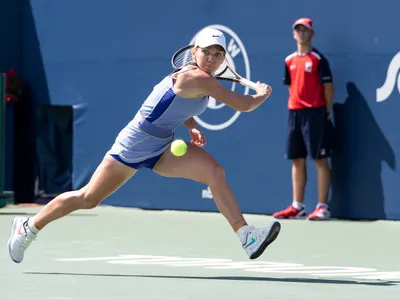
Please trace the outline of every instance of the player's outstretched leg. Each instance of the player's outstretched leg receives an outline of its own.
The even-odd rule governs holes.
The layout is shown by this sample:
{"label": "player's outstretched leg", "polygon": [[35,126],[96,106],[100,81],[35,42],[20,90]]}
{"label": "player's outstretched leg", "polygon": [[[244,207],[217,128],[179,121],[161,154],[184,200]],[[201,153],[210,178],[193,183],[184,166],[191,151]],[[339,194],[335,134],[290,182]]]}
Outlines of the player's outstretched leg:
{"label": "player's outstretched leg", "polygon": [[250,259],[254,259],[260,256],[267,247],[276,239],[279,234],[281,226],[279,222],[274,221],[269,226],[258,229],[248,225],[230,188],[225,178],[225,174],[223,169],[210,154],[200,147],[188,143],[187,151],[183,156],[177,157],[173,155],[170,151],[166,151],[156,165],[153,170],[160,175],[168,177],[178,177],[191,179],[195,181],[203,183],[210,187],[215,202],[217,207],[227,220],[239,237],[243,247]]}
{"label": "player's outstretched leg", "polygon": [[135,170],[117,161],[109,155],[106,155],[87,185],[81,189],[76,191],[71,191],[61,194],[50,202],[36,215],[30,219],[19,216],[14,219],[12,224],[11,235],[8,241],[8,248],[11,259],[18,264],[23,260],[25,251],[36,237],[39,231],[52,221],[63,217],[74,211],[81,209],[89,209],[94,208],[102,201],[121,186],[135,174]]}

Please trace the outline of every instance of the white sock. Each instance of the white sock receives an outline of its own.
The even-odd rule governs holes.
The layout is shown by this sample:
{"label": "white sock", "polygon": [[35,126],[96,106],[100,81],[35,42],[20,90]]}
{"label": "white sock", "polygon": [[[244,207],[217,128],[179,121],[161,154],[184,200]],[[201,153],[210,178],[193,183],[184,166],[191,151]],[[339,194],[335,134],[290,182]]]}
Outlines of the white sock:
{"label": "white sock", "polygon": [[292,206],[297,210],[303,210],[304,208],[304,204],[301,203],[297,201],[293,201]]}
{"label": "white sock", "polygon": [[239,238],[243,245],[244,244],[245,244],[247,240],[247,233],[248,225],[245,225],[243,226],[236,231],[236,235],[237,234]]}
{"label": "white sock", "polygon": [[33,218],[29,218],[28,223],[28,227],[31,232],[35,234],[36,234],[40,231],[35,227],[33,220]]}
{"label": "white sock", "polygon": [[324,203],[318,203],[317,206],[317,208],[324,207],[322,208],[328,209],[328,205]]}

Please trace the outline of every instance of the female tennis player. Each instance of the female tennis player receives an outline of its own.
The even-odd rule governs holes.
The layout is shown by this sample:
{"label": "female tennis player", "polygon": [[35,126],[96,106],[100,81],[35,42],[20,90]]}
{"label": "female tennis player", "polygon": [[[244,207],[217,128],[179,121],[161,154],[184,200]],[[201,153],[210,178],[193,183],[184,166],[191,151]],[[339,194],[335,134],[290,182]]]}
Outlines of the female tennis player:
{"label": "female tennis player", "polygon": [[[206,142],[204,135],[199,129],[193,117],[202,113],[206,108],[210,96],[240,112],[249,112],[260,106],[270,95],[271,89],[267,84],[257,82],[256,95],[240,95],[226,88],[212,75],[225,59],[226,43],[223,33],[214,29],[207,28],[198,34],[191,54],[195,63],[186,66],[168,75],[156,85],[135,116],[118,135],[113,146],[106,154],[87,185],[78,190],[66,192],[56,197],[32,218],[18,217],[13,220],[11,237],[8,242],[9,253],[14,262],[19,263],[23,260],[25,251],[41,230],[48,224],[77,210],[94,208],[124,184],[141,168],[148,168],[162,176],[187,178],[204,184],[210,187],[216,205],[238,236],[242,246],[251,260],[260,256],[269,244],[275,240],[280,231],[280,223],[275,221],[265,228],[258,228],[248,225],[225,178],[224,170],[209,153],[202,148]],[[179,158],[175,156],[168,150],[174,137],[174,129],[182,124],[188,128],[191,139],[185,154]]]}

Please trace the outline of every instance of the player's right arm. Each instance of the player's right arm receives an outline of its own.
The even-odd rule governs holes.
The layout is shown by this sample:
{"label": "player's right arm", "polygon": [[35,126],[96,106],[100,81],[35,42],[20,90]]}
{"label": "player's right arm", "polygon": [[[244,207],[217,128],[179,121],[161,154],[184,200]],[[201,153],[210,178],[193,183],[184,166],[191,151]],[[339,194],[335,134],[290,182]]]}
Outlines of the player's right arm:
{"label": "player's right arm", "polygon": [[217,100],[240,112],[248,112],[252,111],[258,107],[268,98],[271,93],[271,88],[267,85],[263,83],[258,83],[258,87],[255,95],[241,95],[231,90],[224,87],[218,80],[211,76],[203,72],[199,72],[198,76],[195,78],[197,86],[207,94]]}

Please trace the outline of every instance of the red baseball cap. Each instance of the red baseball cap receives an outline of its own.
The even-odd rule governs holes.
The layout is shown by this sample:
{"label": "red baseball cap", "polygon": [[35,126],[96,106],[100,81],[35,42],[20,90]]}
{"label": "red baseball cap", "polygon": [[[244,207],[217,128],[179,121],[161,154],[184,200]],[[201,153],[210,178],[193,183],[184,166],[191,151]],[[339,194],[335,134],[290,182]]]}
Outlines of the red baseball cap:
{"label": "red baseball cap", "polygon": [[313,23],[311,19],[309,18],[301,18],[297,20],[296,20],[292,27],[294,30],[297,25],[302,25],[314,31]]}

